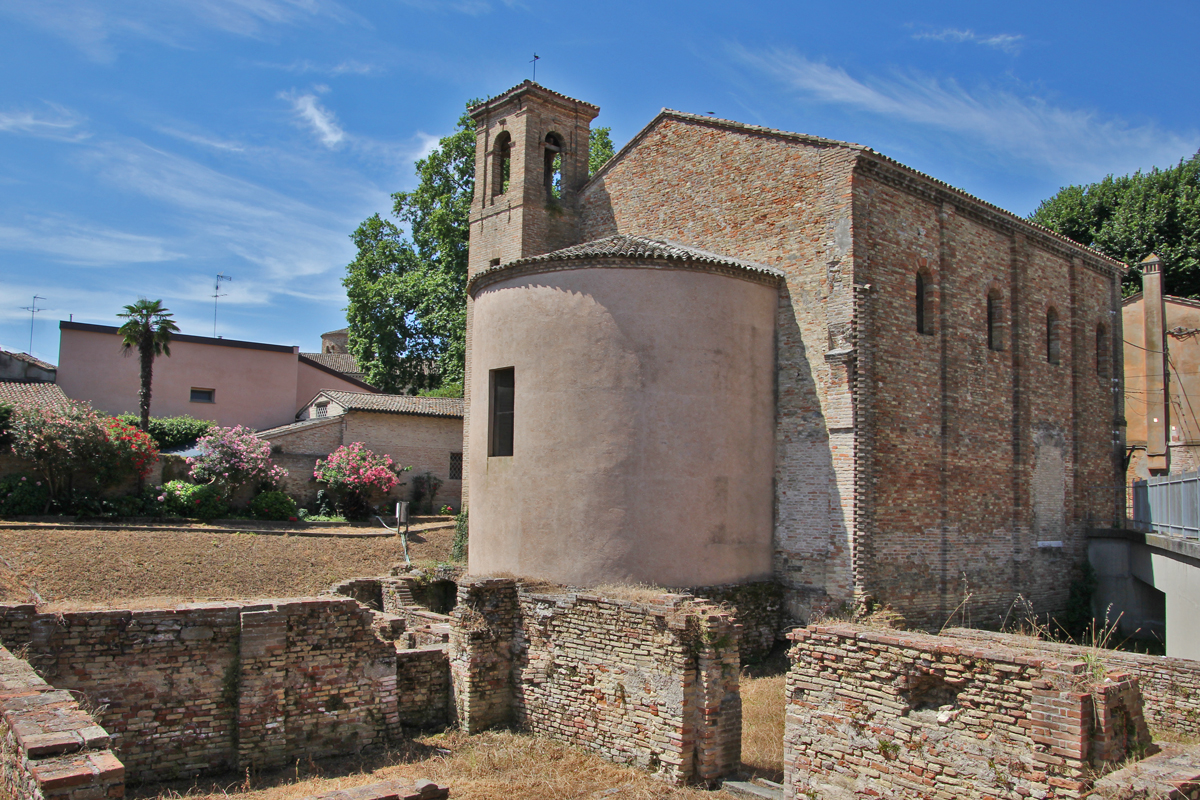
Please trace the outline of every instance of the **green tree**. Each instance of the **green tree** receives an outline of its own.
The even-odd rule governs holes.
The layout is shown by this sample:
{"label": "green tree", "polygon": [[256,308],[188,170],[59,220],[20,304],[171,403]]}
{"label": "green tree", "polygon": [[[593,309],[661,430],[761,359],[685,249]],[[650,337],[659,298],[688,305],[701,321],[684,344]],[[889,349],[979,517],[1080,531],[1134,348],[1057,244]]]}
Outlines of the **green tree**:
{"label": "green tree", "polygon": [[[393,193],[393,214],[407,230],[407,238],[399,225],[376,214],[363,222],[351,236],[358,251],[343,280],[348,300],[349,348],[369,382],[387,393],[402,393],[411,389],[426,394],[461,396],[465,365],[466,290],[470,207],[474,193],[475,125],[468,113],[462,114],[453,133],[441,139],[437,148],[427,157],[416,162],[418,185],[414,191]],[[596,128],[589,137],[589,173],[593,173],[615,153],[608,128]],[[468,101],[468,109],[482,101]]]}
{"label": "green tree", "polygon": [[150,412],[153,361],[158,355],[170,356],[169,345],[171,334],[180,331],[172,319],[172,313],[162,305],[162,300],[151,301],[140,297],[136,303],[124,306],[126,312],[116,315],[126,321],[117,331],[123,338],[122,349],[126,356],[136,349],[140,360],[140,382],[139,397],[141,430],[148,433]]}
{"label": "green tree", "polygon": [[1135,267],[1125,279],[1124,292],[1130,294],[1140,290],[1140,273],[1135,266],[1153,251],[1164,260],[1165,291],[1175,296],[1200,298],[1200,152],[1174,167],[1119,177],[1109,176],[1102,181],[1084,186],[1067,186],[1042,203],[1028,219]]}
{"label": "green tree", "polygon": [[606,127],[590,129],[589,140],[589,176],[594,175],[615,155],[615,149],[610,134],[612,128]]}

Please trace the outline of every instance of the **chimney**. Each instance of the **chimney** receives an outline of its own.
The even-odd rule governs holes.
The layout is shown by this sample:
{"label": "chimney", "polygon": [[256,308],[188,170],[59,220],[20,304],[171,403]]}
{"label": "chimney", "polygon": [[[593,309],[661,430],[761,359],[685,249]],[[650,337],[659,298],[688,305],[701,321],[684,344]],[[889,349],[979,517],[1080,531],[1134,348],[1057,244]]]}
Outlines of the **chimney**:
{"label": "chimney", "polygon": [[1147,465],[1152,473],[1163,474],[1169,472],[1170,462],[1168,443],[1169,421],[1168,413],[1166,336],[1165,331],[1165,303],[1162,282],[1162,260],[1153,253],[1141,262],[1143,293],[1144,327],[1145,387],[1146,393]]}

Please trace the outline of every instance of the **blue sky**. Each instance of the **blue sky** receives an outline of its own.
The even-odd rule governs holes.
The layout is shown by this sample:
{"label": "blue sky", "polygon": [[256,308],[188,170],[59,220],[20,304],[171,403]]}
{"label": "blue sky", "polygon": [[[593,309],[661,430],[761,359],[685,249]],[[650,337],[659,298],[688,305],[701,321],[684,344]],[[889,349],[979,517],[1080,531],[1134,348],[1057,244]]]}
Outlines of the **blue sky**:
{"label": "blue sky", "polygon": [[344,325],[341,278],[353,252],[348,236],[367,215],[391,210],[390,192],[414,187],[413,162],[452,129],[466,99],[497,94],[529,77],[535,51],[538,83],[602,107],[596,125],[610,126],[619,148],[663,107],[859,142],[1024,216],[1063,185],[1175,163],[1200,149],[1199,60],[1200,3],[934,3],[569,3],[532,0],[124,0],[120,1],[0,0],[0,347],[27,350],[32,294],[43,295],[33,333],[35,355],[56,362],[59,318],[113,325],[121,306],[141,296],[163,299],[187,334],[213,334],[213,280],[218,271],[234,277],[222,289],[216,331],[226,337],[318,348],[320,332]]}

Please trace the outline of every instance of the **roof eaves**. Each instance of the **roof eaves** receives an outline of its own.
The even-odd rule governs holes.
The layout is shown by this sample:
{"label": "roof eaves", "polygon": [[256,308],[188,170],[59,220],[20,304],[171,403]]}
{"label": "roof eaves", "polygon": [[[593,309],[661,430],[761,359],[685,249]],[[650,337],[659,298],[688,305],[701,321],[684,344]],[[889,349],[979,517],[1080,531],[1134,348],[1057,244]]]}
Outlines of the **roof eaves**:
{"label": "roof eaves", "polygon": [[559,93],[527,79],[521,83],[468,109],[468,113],[474,118],[479,114],[491,107],[509,99],[524,94],[535,92],[539,92],[554,98],[565,101],[599,111],[599,106]]}

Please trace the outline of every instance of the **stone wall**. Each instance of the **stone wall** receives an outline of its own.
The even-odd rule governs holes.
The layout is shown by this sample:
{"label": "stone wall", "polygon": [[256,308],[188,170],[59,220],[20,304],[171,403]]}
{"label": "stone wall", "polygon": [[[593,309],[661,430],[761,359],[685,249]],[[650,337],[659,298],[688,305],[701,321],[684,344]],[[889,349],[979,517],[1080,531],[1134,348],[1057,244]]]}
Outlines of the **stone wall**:
{"label": "stone wall", "polygon": [[786,634],[795,624],[788,613],[785,588],[776,582],[755,582],[753,583],[692,589],[691,593],[703,599],[726,604],[730,607],[734,620],[741,628],[739,651],[742,664],[752,664],[763,660],[777,644],[783,642]]}
{"label": "stone wall", "polygon": [[1088,790],[1095,777],[1127,758],[1141,758],[1150,742],[1137,677],[1125,671],[1095,672],[1084,661],[1055,658],[1055,653],[1037,648],[837,625],[815,625],[793,631],[792,666],[787,677],[787,719],[784,744],[785,798],[866,794],[886,798],[1078,798]]}
{"label": "stone wall", "polygon": [[[1200,661],[1114,650],[1081,647],[1062,643],[1034,641],[1029,646],[1063,660],[1098,659],[1108,669],[1131,673],[1137,677],[1142,694],[1146,721],[1152,727],[1190,737],[1200,737]],[[944,636],[981,643],[985,646],[997,643],[1014,648],[1022,639],[1009,635],[978,630],[955,628],[944,630]]]}
{"label": "stone wall", "polygon": [[[258,768],[282,766],[294,758],[346,754],[381,745],[399,733],[397,644],[379,636],[373,628],[373,613],[351,599],[326,597],[271,601],[254,604],[193,604],[171,609],[92,611],[38,614],[31,605],[0,609],[0,641],[9,646],[27,646],[30,663],[58,689],[75,691],[101,710],[100,721],[112,734],[114,750],[124,762],[131,780],[153,781],[252,766]],[[433,669],[417,658],[406,661],[421,675]]]}
{"label": "stone wall", "polygon": [[0,647],[0,785],[5,796],[18,800],[117,800],[124,797],[125,768],[110,750],[110,736],[77,702],[69,692],[54,690],[24,661],[13,656],[6,648]]}
{"label": "stone wall", "polygon": [[459,724],[469,732],[500,724],[517,724],[533,732],[595,750],[614,762],[634,764],[674,783],[710,782],[737,770],[740,762],[741,717],[738,652],[739,627],[727,612],[683,595],[661,595],[651,604],[577,593],[544,594],[529,590],[508,579],[480,579],[460,584],[458,604],[452,615],[451,660]]}

